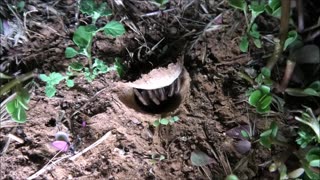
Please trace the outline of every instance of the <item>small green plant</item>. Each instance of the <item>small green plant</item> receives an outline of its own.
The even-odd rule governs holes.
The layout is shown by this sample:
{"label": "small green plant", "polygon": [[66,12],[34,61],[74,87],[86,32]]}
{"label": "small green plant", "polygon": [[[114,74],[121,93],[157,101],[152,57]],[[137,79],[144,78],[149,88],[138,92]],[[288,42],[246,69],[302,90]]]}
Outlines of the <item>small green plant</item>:
{"label": "small green plant", "polygon": [[153,126],[158,127],[160,125],[165,125],[172,124],[178,121],[179,121],[179,117],[175,116],[167,118],[162,118],[153,122]]}
{"label": "small green plant", "polygon": [[26,110],[28,110],[28,104],[30,100],[30,96],[27,90],[22,88],[16,92],[17,94],[15,98],[6,104],[6,109],[7,111],[15,122],[22,123],[26,122],[27,117],[26,114]]}
{"label": "small green plant", "polygon": [[165,8],[165,5],[170,1],[168,0],[154,0],[150,1],[154,4],[155,4],[161,9]]}
{"label": "small green plant", "polygon": [[272,102],[272,96],[270,92],[270,87],[263,85],[261,85],[257,90],[253,91],[249,97],[249,104],[255,107],[256,107],[256,111],[259,113],[266,113],[270,111],[270,105]]}
{"label": "small green plant", "polygon": [[[317,119],[310,108],[306,108],[306,112],[301,112],[301,117],[295,117],[296,120],[302,123],[307,126],[303,126],[298,129],[298,135],[296,138],[296,143],[300,146],[296,150],[295,146],[291,146],[287,141],[281,140],[278,132],[280,131],[278,125],[274,122],[272,122],[269,129],[260,134],[259,142],[264,146],[270,149],[272,145],[279,145],[286,148],[291,149],[284,154],[279,156],[279,158],[275,158],[274,163],[270,164],[269,170],[272,172],[278,170],[280,174],[280,179],[296,178],[300,177],[304,174],[311,179],[317,179],[319,175],[316,168],[320,168],[320,150],[319,146],[320,142],[320,115]],[[298,158],[300,163],[298,168],[290,172],[287,172],[286,161],[291,154],[291,153]]]}
{"label": "small green plant", "polygon": [[122,72],[122,70],[118,59],[113,67],[108,67],[103,61],[96,58],[94,60],[94,64],[92,61],[92,45],[94,36],[99,32],[103,31],[105,35],[109,35],[113,37],[117,37],[125,33],[124,26],[120,22],[116,21],[111,21],[104,26],[100,28],[96,27],[95,24],[98,19],[103,16],[107,16],[111,15],[111,11],[106,5],[106,3],[96,4],[94,0],[81,0],[80,5],[80,11],[85,14],[89,15],[92,19],[92,24],[87,25],[83,26],[79,26],[75,31],[73,35],[73,41],[76,46],[75,48],[71,47],[67,47],[65,51],[65,58],[73,58],[79,55],[87,57],[88,67],[81,63],[77,61],[71,62],[69,66],[65,76],[59,73],[55,72],[50,73],[49,76],[41,74],[39,78],[47,83],[45,92],[48,97],[53,97],[56,92],[55,86],[61,82],[59,81],[66,80],[67,87],[73,87],[74,85],[73,77],[76,76],[84,75],[84,76],[88,82],[92,82],[96,77],[97,75],[106,73],[112,70],[117,70],[120,76]]}
{"label": "small green plant", "polygon": [[[266,10],[265,9],[266,4],[263,3],[258,1],[251,1],[249,6],[245,0],[228,0],[230,6],[234,7],[236,9],[242,10],[245,16],[245,18],[247,26],[246,34],[241,38],[240,45],[239,44],[241,52],[246,52],[248,51],[249,43],[249,38],[251,38],[257,48],[261,48],[262,47],[260,37],[261,36],[258,30],[258,26],[254,22],[257,17]],[[250,11],[251,17],[249,21],[248,13],[248,9]]]}
{"label": "small green plant", "polygon": [[287,93],[292,96],[297,96],[301,97],[312,96],[320,97],[320,81],[316,81],[312,83],[311,83],[308,87],[304,89],[296,88],[288,88],[284,91]]}
{"label": "small green plant", "polygon": [[[313,132],[314,133],[313,136],[315,137],[311,137],[311,132],[308,131],[303,129],[298,129],[300,130],[299,133],[300,138],[307,139],[311,142],[313,140],[314,140],[318,143],[320,143],[320,116],[316,117],[315,116],[310,108],[306,108],[306,112],[301,112],[301,117],[297,116],[294,118],[298,121],[309,127]],[[304,142],[305,144],[305,141],[301,141]],[[300,145],[303,144],[302,142]],[[299,139],[298,141],[300,142]]]}

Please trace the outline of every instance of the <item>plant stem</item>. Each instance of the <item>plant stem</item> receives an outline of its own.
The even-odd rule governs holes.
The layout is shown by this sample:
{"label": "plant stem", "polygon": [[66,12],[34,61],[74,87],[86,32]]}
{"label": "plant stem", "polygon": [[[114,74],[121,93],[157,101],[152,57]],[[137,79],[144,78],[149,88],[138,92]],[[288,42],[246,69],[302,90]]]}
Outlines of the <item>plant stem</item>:
{"label": "plant stem", "polygon": [[267,66],[271,71],[278,60],[283,51],[284,44],[287,37],[289,25],[290,10],[290,6],[291,0],[281,0],[281,10],[280,29],[280,47],[275,47],[275,51],[271,59],[268,61]]}
{"label": "plant stem", "polygon": [[250,24],[248,18],[247,9],[247,5],[246,5],[244,10],[243,10],[246,22],[247,26],[247,34],[250,30]]}
{"label": "plant stem", "polygon": [[2,87],[0,89],[0,96],[4,95],[6,93],[10,90],[15,86],[34,77],[37,75],[33,73],[35,72],[30,72],[25,74],[24,74],[17,77],[13,80],[9,82]]}
{"label": "plant stem", "polygon": [[294,70],[296,63],[296,62],[289,59],[288,58],[287,62],[284,76],[283,77],[281,84],[279,88],[280,92],[283,92],[287,87],[290,79]]}

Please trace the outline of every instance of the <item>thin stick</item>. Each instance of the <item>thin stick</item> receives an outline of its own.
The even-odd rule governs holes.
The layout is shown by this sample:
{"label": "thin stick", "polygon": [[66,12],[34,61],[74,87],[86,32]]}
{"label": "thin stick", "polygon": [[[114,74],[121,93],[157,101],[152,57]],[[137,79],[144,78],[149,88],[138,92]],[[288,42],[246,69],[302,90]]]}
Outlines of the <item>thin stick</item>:
{"label": "thin stick", "polygon": [[112,132],[111,134],[111,131],[108,132],[98,140],[91,145],[86,148],[77,154],[69,158],[69,160],[75,161],[74,160],[91,149],[95,147],[111,136]]}
{"label": "thin stick", "polygon": [[53,166],[60,162],[61,161],[71,156],[72,155],[67,155],[63,157],[58,159],[58,160],[52,162],[52,159],[53,159],[58,155],[61,153],[59,152],[44,166],[44,167],[31,176],[27,178],[27,180],[31,180],[36,178],[48,170]]}

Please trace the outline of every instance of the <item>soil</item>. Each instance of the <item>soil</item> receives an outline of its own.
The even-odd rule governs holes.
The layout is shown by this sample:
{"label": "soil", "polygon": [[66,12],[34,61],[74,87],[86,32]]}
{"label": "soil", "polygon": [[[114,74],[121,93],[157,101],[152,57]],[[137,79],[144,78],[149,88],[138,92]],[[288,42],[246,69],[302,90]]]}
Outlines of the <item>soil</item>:
{"label": "soil", "polygon": [[[115,13],[112,17],[98,19],[97,25],[102,26],[111,19],[119,20],[127,17],[122,21],[127,31],[122,37],[112,38],[99,34],[94,38],[93,55],[111,65],[116,57],[120,57],[125,68],[125,72],[121,79],[115,71],[99,76],[91,84],[82,77],[75,78],[75,87],[69,89],[63,83],[57,86],[58,91],[55,97],[51,98],[46,97],[44,92],[45,84],[36,78],[31,93],[31,99],[27,113],[28,119],[25,124],[8,123],[0,129],[0,141],[3,148],[6,141],[5,135],[10,133],[23,139],[23,144],[12,140],[8,148],[0,157],[1,165],[0,179],[26,179],[40,170],[45,169],[36,179],[195,179],[223,179],[240,163],[241,167],[234,171],[240,179],[274,179],[277,175],[268,172],[267,167],[272,153],[257,142],[253,142],[250,152],[243,154],[237,152],[234,147],[234,140],[224,133],[231,128],[248,124],[254,120],[257,128],[253,138],[258,139],[257,134],[268,126],[271,121],[267,121],[256,113],[247,103],[245,93],[249,86],[237,73],[253,59],[258,65],[263,59],[253,55],[240,53],[238,44],[245,29],[243,15],[239,12],[229,8],[226,1],[170,1],[167,8],[173,11],[160,11],[158,15],[141,17],[145,14],[158,11],[158,7],[147,1],[123,0],[124,6],[117,5],[114,0],[108,3]],[[27,18],[29,41],[4,52],[0,60],[10,62],[8,73],[19,70],[23,73],[37,69],[38,73],[63,72],[71,61],[64,56],[65,47],[73,45],[72,34],[77,24],[91,20],[82,14],[75,20],[77,9],[74,1],[45,1],[35,0],[27,2],[27,10],[34,8],[38,11],[31,13]],[[121,98],[121,85],[134,80],[153,69],[177,62],[182,59],[190,80],[184,98],[170,114],[156,114],[144,112],[128,106]],[[54,136],[59,130],[69,133],[74,150],[66,153],[59,153],[50,145],[54,140]],[[199,167],[192,164],[190,157],[193,151],[201,151],[214,159],[213,163]],[[167,126],[154,127],[152,122],[168,115],[179,117],[179,121]],[[111,130],[112,134],[98,145],[73,160],[68,159],[91,145]],[[155,47],[153,53],[147,55],[147,48]],[[17,67],[12,67],[16,59],[22,63]],[[210,23],[216,25],[217,29],[206,26]],[[77,57],[73,59],[85,62],[84,58]],[[156,159],[161,155],[165,156],[164,161]],[[272,118],[281,121],[276,113]],[[45,166],[60,159],[55,165]],[[220,15],[217,23],[212,20]],[[209,12],[205,13],[202,7],[203,5]],[[63,113],[62,120],[58,115]],[[228,169],[226,164],[230,164]]]}

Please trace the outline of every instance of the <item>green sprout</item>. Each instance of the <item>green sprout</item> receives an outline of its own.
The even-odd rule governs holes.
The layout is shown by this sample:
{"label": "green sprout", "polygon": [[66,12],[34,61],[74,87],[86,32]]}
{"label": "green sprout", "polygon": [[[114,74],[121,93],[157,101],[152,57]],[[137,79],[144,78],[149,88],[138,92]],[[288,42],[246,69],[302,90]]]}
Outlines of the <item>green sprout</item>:
{"label": "green sprout", "polygon": [[15,98],[6,104],[6,109],[7,111],[15,122],[22,123],[26,122],[27,117],[26,114],[26,110],[28,110],[28,104],[30,100],[30,96],[27,90],[26,90],[22,88],[21,89],[17,91],[17,94]]}
{"label": "green sprout", "polygon": [[167,118],[162,118],[153,122],[153,126],[158,127],[160,125],[165,125],[172,124],[178,121],[179,121],[179,117],[175,116]]}
{"label": "green sprout", "polygon": [[[262,13],[265,11],[266,6],[264,3],[256,1],[251,1],[250,5],[249,6],[245,0],[228,0],[230,6],[234,7],[236,9],[242,10],[244,14],[247,26],[246,34],[241,38],[239,47],[242,52],[246,52],[248,51],[249,43],[249,36],[253,41],[254,43],[257,48],[261,48],[262,46],[261,39],[260,41],[260,36],[261,36],[258,30],[258,25],[254,23],[255,19]],[[248,13],[248,9],[250,11],[251,17],[249,21]]]}
{"label": "green sprout", "polygon": [[274,122],[272,122],[270,126],[270,129],[267,130],[260,134],[260,138],[259,140],[260,144],[264,146],[269,149],[271,148],[271,145],[275,143],[276,141],[277,143],[277,137],[278,129],[279,129],[277,124]]}
{"label": "green sprout", "polygon": [[[306,108],[306,112],[301,112],[301,117],[296,116],[295,119],[300,122],[306,125],[312,129],[314,133],[316,141],[319,143],[320,143],[320,116],[316,117],[315,116],[310,108]],[[307,132],[304,133],[307,134]],[[301,135],[300,136],[301,138]]]}
{"label": "green sprout", "polygon": [[57,91],[55,86],[59,84],[62,80],[66,80],[66,81],[67,86],[71,86],[75,85],[71,82],[73,80],[69,80],[68,77],[66,77],[61,74],[56,72],[53,72],[48,75],[50,76],[48,76],[44,74],[40,74],[39,77],[42,81],[46,82],[46,84],[45,93],[47,97],[52,97],[56,94],[56,90]]}
{"label": "green sprout", "polygon": [[170,1],[168,0],[152,0],[151,2],[156,5],[161,9],[165,8],[165,5]]}
{"label": "green sprout", "polygon": [[313,96],[320,97],[320,81],[314,81],[314,82],[310,84],[307,88],[303,89],[297,88],[288,88],[284,91],[287,93],[292,96],[304,97],[309,96]]}
{"label": "green sprout", "polygon": [[263,85],[261,85],[258,90],[253,91],[249,97],[249,104],[255,107],[258,113],[266,113],[270,111],[270,105],[272,101],[272,96],[270,92],[270,87]]}
{"label": "green sprout", "polygon": [[65,50],[65,58],[73,58],[79,55],[85,56],[88,61],[88,67],[77,61],[74,61],[69,64],[68,69],[65,76],[59,73],[55,72],[50,73],[49,76],[42,74],[39,76],[42,81],[46,82],[46,88],[45,92],[48,97],[53,97],[56,92],[55,86],[65,79],[68,87],[73,87],[74,85],[73,77],[76,76],[83,75],[88,82],[92,82],[97,76],[97,75],[106,73],[112,70],[117,70],[120,76],[123,72],[123,71],[118,59],[113,67],[109,67],[101,60],[95,58],[93,63],[92,51],[92,47],[93,39],[98,32],[103,31],[104,34],[115,38],[124,34],[125,30],[124,26],[118,21],[111,21],[104,26],[100,28],[95,26],[97,19],[103,16],[108,16],[112,14],[110,9],[107,7],[106,3],[96,4],[94,0],[80,0],[80,11],[88,16],[92,17],[92,24],[87,25],[83,26],[79,26],[75,31],[72,39],[76,47],[67,47]]}

